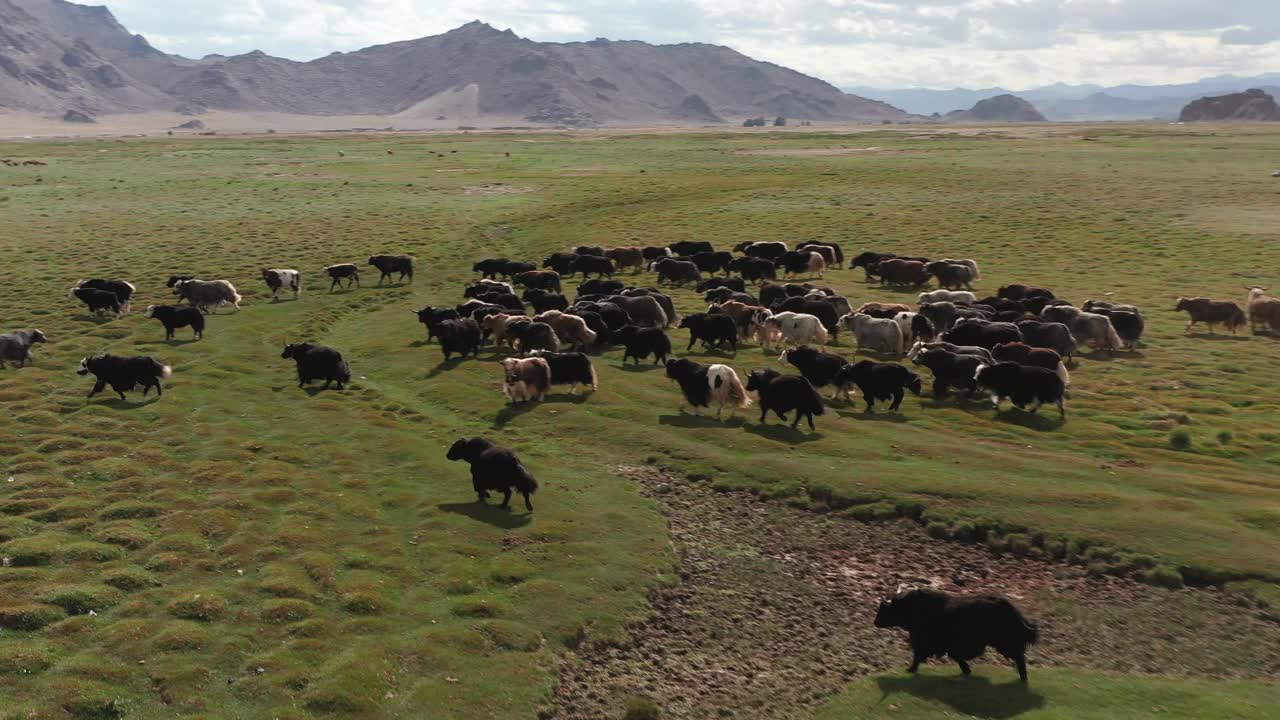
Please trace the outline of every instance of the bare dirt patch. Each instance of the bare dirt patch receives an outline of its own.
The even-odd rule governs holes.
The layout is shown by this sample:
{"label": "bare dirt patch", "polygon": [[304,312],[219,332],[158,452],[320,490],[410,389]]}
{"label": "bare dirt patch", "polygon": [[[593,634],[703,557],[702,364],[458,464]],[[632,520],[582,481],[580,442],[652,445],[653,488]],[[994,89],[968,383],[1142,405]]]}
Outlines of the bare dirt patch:
{"label": "bare dirt patch", "polygon": [[740,150],[735,154],[753,156],[794,157],[820,157],[868,154],[885,152],[883,147],[872,147],[850,148],[846,147],[802,148],[775,148],[748,150]]}
{"label": "bare dirt patch", "polygon": [[466,186],[462,189],[465,195],[486,195],[509,194],[517,194],[533,192],[536,188],[526,185],[514,185],[503,183],[485,183],[485,184]]}
{"label": "bare dirt patch", "polygon": [[561,681],[541,719],[580,720],[623,717],[627,703],[641,697],[654,703],[670,718],[807,718],[815,705],[855,678],[873,672],[906,668],[908,656],[902,635],[872,627],[875,603],[902,583],[931,585],[954,592],[1004,592],[1040,623],[1042,640],[1030,654],[1032,683],[1036,666],[1065,665],[1120,671],[1231,677],[1271,677],[1280,672],[1280,625],[1222,593],[1196,590],[1167,591],[1112,577],[1088,578],[1079,568],[991,554],[979,547],[932,540],[911,522],[865,524],[834,515],[814,514],[736,492],[723,493],[651,467],[617,468],[663,506],[680,559],[679,583],[653,593],[650,616],[629,626],[629,641],[615,646],[586,645],[562,664]]}

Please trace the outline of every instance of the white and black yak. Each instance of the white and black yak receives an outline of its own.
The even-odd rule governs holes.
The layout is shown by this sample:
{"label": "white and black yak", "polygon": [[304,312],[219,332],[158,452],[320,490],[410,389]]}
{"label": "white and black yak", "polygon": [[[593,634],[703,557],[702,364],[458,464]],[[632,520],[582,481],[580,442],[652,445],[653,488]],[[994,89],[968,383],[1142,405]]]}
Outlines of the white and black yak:
{"label": "white and black yak", "polygon": [[694,408],[717,406],[717,417],[720,417],[726,405],[731,408],[731,415],[736,409],[749,407],[752,403],[739,377],[731,367],[721,364],[705,365],[686,359],[674,359],[666,362],[666,375],[680,386],[683,398],[680,407],[682,412],[686,404]]}
{"label": "white and black yak", "polygon": [[162,395],[161,381],[170,377],[172,373],[171,368],[147,356],[136,356],[128,357],[107,354],[87,357],[82,360],[76,372],[82,376],[92,374],[98,379],[87,397],[91,398],[103,390],[108,383],[119,395],[121,400],[125,400],[125,391],[131,391],[141,384],[144,398],[152,387],[156,389],[158,397]]}
{"label": "white and black yak", "polygon": [[0,369],[4,369],[6,361],[14,363],[19,367],[24,367],[31,359],[31,352],[34,344],[47,342],[46,336],[39,330],[20,330],[0,335]]}

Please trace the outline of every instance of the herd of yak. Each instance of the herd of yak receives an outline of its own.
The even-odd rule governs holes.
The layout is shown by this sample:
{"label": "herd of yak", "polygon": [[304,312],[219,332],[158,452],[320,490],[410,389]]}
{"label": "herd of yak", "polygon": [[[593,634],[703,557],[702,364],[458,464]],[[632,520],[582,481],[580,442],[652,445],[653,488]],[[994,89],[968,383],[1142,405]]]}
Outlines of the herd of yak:
{"label": "herd of yak", "polygon": [[[920,290],[915,303],[871,302],[855,306],[831,289],[808,282],[787,282],[805,274],[810,281],[846,264],[842,248],[835,243],[804,243],[793,250],[781,242],[745,242],[724,253],[705,242],[683,241],[664,247],[583,247],[550,255],[539,265],[497,257],[478,261],[472,269],[482,277],[465,287],[461,305],[414,310],[430,340],[438,339],[445,358],[474,356],[488,341],[512,351],[503,361],[504,391],[512,403],[543,399],[553,385],[598,386],[590,352],[604,346],[623,346],[622,362],[653,359],[680,388],[683,408],[746,408],[754,392],[764,424],[769,413],[813,426],[826,405],[818,389],[831,385],[834,399],[858,388],[870,413],[878,400],[897,411],[907,391],[921,395],[922,378],[903,364],[865,359],[854,362],[822,349],[848,331],[857,347],[883,356],[904,357],[930,371],[934,396],[943,397],[952,389],[988,395],[997,409],[1004,398],[1030,413],[1050,402],[1065,419],[1064,395],[1071,380],[1066,368],[1081,345],[1109,351],[1137,348],[1146,325],[1138,307],[1091,300],[1077,308],[1044,288],[1017,284],[1002,286],[994,296],[978,297],[971,285],[982,277],[977,262],[969,259],[931,259],[865,251],[847,263],[881,285]],[[1037,640],[1039,630],[1006,599],[998,596],[952,596],[930,589],[901,589],[878,607],[875,625],[908,629],[913,656],[910,672],[929,657],[948,656],[968,675],[968,662],[991,647],[1016,663],[1021,680],[1026,681],[1025,648]],[[446,458],[468,462],[479,501],[501,491],[506,509],[514,491],[522,494],[529,512],[538,483],[513,451],[479,437],[454,442]],[[147,306],[144,316],[161,321],[167,339],[186,326],[201,339],[207,315],[225,304],[239,309],[241,297],[231,282],[173,275],[166,284],[177,298],[173,304]],[[1233,334],[1247,324],[1280,333],[1280,301],[1251,286],[1245,310],[1232,301],[1179,297],[1175,310],[1189,313],[1190,324],[1223,325]],[[85,357],[76,372],[97,378],[89,398],[109,385],[120,395],[140,387],[144,396],[172,374],[169,367],[150,357],[103,355]],[[699,343],[710,349],[735,351],[743,341],[778,350],[797,375],[766,369],[749,372],[745,384],[731,366],[673,358],[668,328],[689,330],[688,352]],[[339,351],[309,342],[284,347],[281,357],[295,361],[299,388],[317,380],[343,388],[352,370]],[[94,313],[127,314],[136,287],[124,280],[94,279],[78,282],[68,294]],[[706,310],[680,315],[671,296],[655,287],[630,287],[613,277],[624,269],[655,274],[655,286],[694,287],[708,304]],[[0,363],[28,364],[33,346],[48,339],[35,329],[0,334]],[[413,257],[379,254],[368,259],[384,279],[413,279]],[[276,300],[281,292],[302,293],[301,273],[292,269],[263,269],[262,278]],[[347,262],[325,268],[330,288],[359,286],[359,266]],[[562,278],[583,275],[572,303],[563,292]]]}

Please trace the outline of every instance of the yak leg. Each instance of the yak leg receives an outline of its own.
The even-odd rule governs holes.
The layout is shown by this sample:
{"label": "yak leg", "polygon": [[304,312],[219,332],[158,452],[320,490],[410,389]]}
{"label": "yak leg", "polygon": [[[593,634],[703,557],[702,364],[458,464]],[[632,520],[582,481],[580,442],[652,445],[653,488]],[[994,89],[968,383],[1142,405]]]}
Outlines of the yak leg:
{"label": "yak leg", "polygon": [[917,673],[920,663],[927,660],[927,656],[921,654],[913,651],[913,657],[911,665],[908,667],[907,671],[913,674]]}
{"label": "yak leg", "polygon": [[759,421],[761,425],[767,424],[767,419],[768,407],[762,403],[761,408],[761,413]]}
{"label": "yak leg", "polygon": [[503,490],[504,494],[504,498],[502,503],[501,503],[500,507],[505,509],[509,509],[510,499],[512,494],[512,490],[509,486]]}
{"label": "yak leg", "polygon": [[1019,675],[1020,681],[1023,683],[1028,683],[1028,677],[1025,656],[1025,652],[1018,655],[1014,658]]}
{"label": "yak leg", "polygon": [[971,669],[968,663],[964,660],[956,658],[956,661],[964,675],[971,675]]}
{"label": "yak leg", "polygon": [[813,418],[813,413],[807,413],[806,416],[808,424],[812,433],[816,431]]}
{"label": "yak leg", "polygon": [[1056,404],[1060,412],[1060,417],[1065,419],[1065,407],[1063,399],[1061,397],[1056,400]]}
{"label": "yak leg", "polygon": [[530,492],[522,490],[521,493],[525,501],[527,511],[532,512],[533,508],[530,497]]}
{"label": "yak leg", "polygon": [[903,388],[897,388],[894,392],[894,400],[890,407],[890,410],[894,411],[898,410],[905,394]]}
{"label": "yak leg", "polygon": [[106,380],[98,380],[95,384],[91,390],[87,397],[91,398],[104,389],[106,384]]}

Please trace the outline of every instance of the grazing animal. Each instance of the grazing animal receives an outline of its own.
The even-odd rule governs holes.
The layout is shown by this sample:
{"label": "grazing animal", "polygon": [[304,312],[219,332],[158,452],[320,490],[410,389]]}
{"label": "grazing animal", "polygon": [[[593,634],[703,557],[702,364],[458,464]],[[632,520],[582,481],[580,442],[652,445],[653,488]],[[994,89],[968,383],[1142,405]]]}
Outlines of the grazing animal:
{"label": "grazing animal", "polygon": [[[604,344],[610,342],[612,337],[612,330],[600,314],[596,311],[568,309],[565,314],[581,318],[588,329],[595,334],[595,345]],[[575,342],[575,349],[581,349],[581,344]]]}
{"label": "grazing animal", "polygon": [[882,261],[898,257],[892,253],[880,253],[868,251],[861,253],[854,258],[849,265],[850,270],[859,267],[863,268],[868,282],[874,277],[878,276],[879,265]]}
{"label": "grazing animal", "polygon": [[533,306],[535,313],[541,313],[553,310],[566,310],[569,305],[567,298],[561,294],[535,288],[525,289],[522,297]]}
{"label": "grazing animal", "polygon": [[919,340],[932,341],[936,338],[937,332],[936,328],[927,316],[917,313],[900,313],[895,316],[895,320],[899,317],[905,315],[912,315],[911,322],[911,338],[912,342]]}
{"label": "grazing animal", "polygon": [[917,298],[920,304],[926,303],[947,302],[955,304],[967,304],[971,305],[977,302],[976,296],[973,292],[967,291],[960,291],[942,289],[933,291],[920,293]]}
{"label": "grazing animal", "polygon": [[1061,322],[1069,327],[1074,338],[1079,342],[1097,348],[1112,350],[1122,347],[1123,342],[1107,316],[1084,312],[1074,307],[1062,305],[1045,307],[1041,313],[1041,317],[1053,321]]}
{"label": "grazing animal", "polygon": [[721,364],[703,365],[687,359],[674,359],[666,362],[666,374],[668,378],[676,380],[681,389],[684,400],[679,407],[682,412],[686,403],[695,409],[702,407],[710,407],[713,403],[717,408],[717,417],[721,416],[725,405],[729,406],[732,414],[736,409],[749,407],[751,402],[739,377],[731,367]]}
{"label": "grazing animal", "polygon": [[1052,349],[1035,347],[1020,343],[1002,343],[991,349],[991,356],[995,362],[1014,362],[1024,365],[1040,367],[1054,371],[1063,382],[1064,387],[1070,387],[1070,377],[1061,355]]}
{"label": "grazing animal", "polygon": [[777,278],[777,265],[771,260],[766,258],[752,257],[740,257],[733,260],[728,266],[728,271],[739,273],[744,280],[755,281],[772,280]]}
{"label": "grazing animal", "polygon": [[590,358],[582,352],[554,353],[541,350],[532,350],[531,356],[544,359],[550,368],[552,385],[571,385],[570,394],[576,394],[578,385],[587,385],[594,391],[598,386],[598,379]]}
{"label": "grazing animal", "polygon": [[866,314],[854,312],[841,318],[840,322],[851,331],[857,346],[861,349],[870,349],[878,352],[898,354],[906,351],[907,344],[902,326],[892,318],[876,318]]}
{"label": "grazing animal", "polygon": [[881,285],[902,285],[919,287],[926,285],[932,276],[925,268],[925,263],[919,261],[891,258],[880,262],[877,269]]}
{"label": "grazing animal", "polygon": [[738,328],[740,339],[747,339],[753,335],[756,315],[761,311],[770,312],[761,306],[731,300],[722,303],[709,305],[708,313],[719,313],[730,317]]}
{"label": "grazing animal", "polygon": [[599,257],[604,257],[606,252],[602,246],[578,246],[573,250],[574,254],[581,255],[587,255]]}
{"label": "grazing animal", "polygon": [[891,318],[902,312],[911,312],[912,308],[907,305],[899,303],[868,302],[861,305],[853,311],[856,313],[870,315],[874,317]]}
{"label": "grazing animal", "polygon": [[136,290],[135,286],[126,281],[113,279],[90,279],[80,281],[75,287],[80,288],[89,288],[109,292],[115,295],[121,307],[121,312],[126,315],[131,309],[131,299]]}
{"label": "grazing animal", "polygon": [[96,315],[105,310],[110,310],[118,317],[124,312],[116,294],[108,291],[91,288],[72,287],[69,292],[69,297],[80,300],[90,312]]}
{"label": "grazing animal", "polygon": [[811,295],[800,297],[791,297],[770,306],[770,310],[775,313],[790,312],[805,314],[817,317],[831,337],[832,342],[837,342],[840,328],[840,315],[837,310],[834,303],[827,299],[819,300],[811,299]]}
{"label": "grazing animal", "polygon": [[[1257,333],[1260,325],[1274,333],[1280,332],[1280,300],[1267,295],[1266,288],[1259,286],[1253,286],[1248,289],[1247,305],[1251,332]],[[1114,313],[1112,317],[1114,322],[1115,318]]]}
{"label": "grazing animal", "polygon": [[341,285],[343,280],[346,280],[346,289],[350,289],[353,284],[357,287],[360,287],[359,268],[355,264],[349,263],[330,265],[323,270],[331,279],[330,292]]}
{"label": "grazing animal", "polygon": [[520,314],[525,314],[525,307],[520,298],[511,293],[493,291],[478,294],[474,299],[484,303],[498,306],[509,312]]}
{"label": "grazing animal", "polygon": [[795,411],[795,415],[791,425],[792,429],[796,429],[801,418],[807,419],[811,432],[815,431],[814,417],[824,415],[825,411],[823,401],[818,392],[805,377],[793,375],[784,375],[773,369],[749,372],[746,390],[756,392],[761,413],[759,423],[766,424],[767,415],[771,410],[785,423],[787,419],[786,414]]}
{"label": "grazing animal", "polygon": [[923,352],[940,349],[958,355],[969,355],[980,358],[984,363],[991,364],[993,360],[990,351],[985,348],[973,346],[960,346],[940,341],[929,342],[917,341],[908,353],[906,358],[913,360]]}
{"label": "grazing animal", "polygon": [[561,276],[558,272],[551,270],[534,270],[518,273],[513,276],[513,282],[526,288],[536,288],[558,293],[562,292]]}
{"label": "grazing animal", "polygon": [[1011,284],[999,288],[997,292],[998,297],[1012,300],[1019,301],[1032,297],[1039,297],[1046,298],[1050,300],[1055,299],[1054,293],[1047,289],[1019,284]]}
{"label": "grazing animal", "polygon": [[972,280],[976,281],[981,279],[981,273],[977,262],[971,259],[959,259],[943,258],[938,262],[964,266],[970,269]]}
{"label": "grazing animal", "polygon": [[504,382],[503,391],[513,405],[532,400],[542,402],[550,388],[552,380],[551,370],[547,361],[540,357],[519,358],[507,358],[501,361],[504,371]]}
{"label": "grazing animal", "polygon": [[634,324],[629,314],[616,304],[609,302],[583,302],[576,303],[569,309],[574,312],[587,311],[597,313],[612,333],[626,325]]}
{"label": "grazing animal", "polygon": [[651,263],[649,269],[658,274],[658,284],[665,282],[674,285],[682,285],[688,282],[696,283],[702,280],[701,274],[696,264],[690,261],[680,260],[669,258],[664,258]]}
{"label": "grazing animal", "polygon": [[608,295],[621,294],[626,287],[623,282],[615,280],[606,280],[597,278],[583,281],[579,285],[577,291],[579,297],[586,295]]}
{"label": "grazing animal", "polygon": [[537,266],[533,262],[512,261],[508,261],[505,270],[505,276],[512,278],[521,273],[537,270]]}
{"label": "grazing animal", "polygon": [[826,269],[826,264],[821,254],[811,251],[790,251],[781,256],[776,263],[783,268],[785,275],[796,275],[806,273],[821,277]]}
{"label": "grazing animal", "polygon": [[489,491],[505,493],[501,508],[509,508],[510,500],[514,490],[523,496],[527,511],[533,512],[530,496],[539,489],[538,481],[524,466],[514,451],[497,445],[486,439],[478,438],[460,439],[451,446],[446,456],[449,461],[466,461],[470,466],[473,487],[479,502],[484,503],[489,497]]}
{"label": "grazing animal", "polygon": [[828,333],[819,318],[807,314],[791,312],[781,312],[772,315],[764,320],[762,324],[777,330],[779,334],[779,339],[786,344],[799,346],[808,344],[821,345],[827,345],[829,338]]}
{"label": "grazing animal", "polygon": [[47,342],[47,338],[40,330],[19,330],[0,335],[0,369],[4,369],[7,362],[15,363],[17,367],[24,367],[31,361],[32,349],[34,344]]}
{"label": "grazing animal", "polygon": [[[893,316],[893,321],[898,324],[902,335],[902,347],[898,352],[905,355],[919,335],[929,340],[933,337],[932,323],[926,317],[914,312],[902,312]],[[920,333],[916,333],[917,320],[922,321],[920,328]]]}
{"label": "grazing animal", "polygon": [[954,264],[942,261],[935,261],[924,265],[925,271],[934,276],[937,280],[940,287],[947,289],[972,289],[972,283],[974,279],[974,271],[967,265]]}
{"label": "grazing animal", "polygon": [[560,352],[560,341],[554,329],[548,323],[533,321],[507,325],[507,334],[513,337],[512,348],[526,355],[533,350],[543,350],[554,352]]}
{"label": "grazing animal", "polygon": [[605,250],[604,257],[611,259],[619,271],[628,268],[634,269],[637,272],[641,271],[645,265],[646,259],[641,248],[637,247],[619,247]]}
{"label": "grazing animal", "polygon": [[747,242],[738,244],[734,249],[743,253],[748,257],[763,259],[776,262],[790,250],[786,243],[773,241],[767,242]]}
{"label": "grazing animal", "polygon": [[529,318],[522,316],[515,316],[502,313],[494,313],[477,321],[482,329],[482,338],[492,335],[495,345],[500,349],[505,342],[514,341],[514,336],[508,338],[507,330],[514,324],[520,322],[530,322]]}
{"label": "grazing animal", "polygon": [[438,325],[438,336],[440,340],[442,352],[446,362],[450,361],[452,355],[456,353],[465,359],[467,355],[477,356],[483,340],[479,324],[475,319],[466,317],[458,319],[441,321]]}
{"label": "grazing animal", "polygon": [[591,274],[595,274],[601,277],[612,277],[615,272],[613,261],[606,257],[586,254],[578,254],[570,264],[569,269],[569,274],[581,273],[585,279]]}
{"label": "grazing animal", "polygon": [[514,294],[514,288],[509,283],[485,278],[482,279],[468,285],[464,289],[463,294],[464,298],[474,298],[484,294],[494,292]]}
{"label": "grazing animal", "polygon": [[96,384],[86,397],[91,398],[102,390],[109,384],[123,402],[126,398],[124,393],[142,385],[144,398],[153,386],[156,390],[158,396],[162,396],[161,380],[171,378],[172,368],[146,356],[135,356],[129,357],[106,354],[87,357],[82,360],[76,372],[82,376],[93,374],[96,378]]}
{"label": "grazing animal", "polygon": [[427,306],[414,312],[419,322],[425,326],[427,334],[426,339],[429,342],[440,335],[440,324],[448,320],[458,320],[462,316],[453,308],[438,308]]}
{"label": "grazing animal", "polygon": [[728,343],[733,351],[737,351],[738,326],[732,317],[724,314],[702,313],[692,313],[684,317],[677,327],[690,330],[690,338],[687,351],[691,351],[696,343],[700,341],[709,348],[718,348],[724,343]]}
{"label": "grazing animal", "polygon": [[1136,348],[1145,329],[1145,321],[1137,309],[1127,310],[1122,308],[1134,308],[1130,305],[1117,305],[1106,307],[1101,303],[1086,302],[1083,309],[1087,312],[1107,317],[1122,342],[1122,347],[1130,350]]}
{"label": "grazing animal", "polygon": [[628,298],[640,297],[648,297],[656,301],[663,311],[666,321],[665,328],[679,321],[680,317],[675,308],[674,301],[670,296],[652,288],[629,288],[617,294]]}
{"label": "grazing animal", "polygon": [[984,364],[984,360],[974,355],[965,355],[953,353],[947,350],[939,349],[927,349],[919,353],[912,359],[915,364],[929,368],[934,377],[932,389],[935,397],[940,398],[946,396],[950,387],[967,390],[966,398],[972,398],[977,388],[976,383],[977,368]]}
{"label": "grazing animal", "polygon": [[867,359],[844,366],[834,379],[838,389],[847,399],[850,386],[856,385],[861,392],[866,406],[866,412],[873,412],[875,400],[893,400],[889,410],[898,411],[906,390],[910,390],[918,398],[922,391],[922,382],[917,374],[900,365],[893,363],[878,363]]}
{"label": "grazing animal", "polygon": [[337,382],[337,389],[342,390],[345,384],[350,382],[351,372],[350,365],[337,350],[324,346],[307,343],[286,344],[280,357],[287,359],[292,358],[295,362],[300,388],[316,380],[324,380],[326,389],[333,383]]}
{"label": "grazing animal", "polygon": [[841,247],[837,244],[824,242],[810,241],[797,246],[797,250],[809,250],[818,252],[822,254],[828,266],[837,268],[843,265],[844,259],[844,255]]}
{"label": "grazing animal", "polygon": [[233,305],[237,312],[240,308],[241,297],[231,283],[225,280],[218,280],[208,281],[197,279],[180,281],[174,285],[173,292],[179,297],[188,301],[190,305],[200,308],[204,312],[209,312],[210,305],[214,308],[213,312],[223,305]]}
{"label": "grazing animal", "polygon": [[487,278],[495,278],[500,275],[507,276],[507,266],[510,261],[506,258],[489,258],[478,261],[473,264],[473,272],[481,273],[482,277]]}
{"label": "grazing animal", "polygon": [[1233,301],[1218,301],[1207,298],[1197,297],[1189,298],[1179,297],[1174,311],[1185,311],[1191,316],[1185,332],[1190,332],[1191,327],[1197,323],[1206,323],[1212,335],[1215,324],[1223,324],[1234,335],[1239,327],[1243,327],[1247,322],[1244,311]]}
{"label": "grazing animal", "polygon": [[1062,357],[1070,359],[1074,354],[1079,344],[1067,325],[1057,322],[1048,322],[1037,320],[1023,320],[1015,323],[1023,337],[1023,342],[1031,346],[1050,349],[1056,352]]}
{"label": "grazing animal", "polygon": [[745,292],[745,283],[743,278],[727,277],[713,277],[698,283],[695,289],[697,292],[706,293],[710,291],[723,288],[733,292]]}
{"label": "grazing animal", "polygon": [[735,291],[730,288],[724,287],[711,289],[704,294],[704,300],[710,303],[722,303],[731,301],[735,301],[752,305],[758,304],[758,300],[753,296],[748,293]]}
{"label": "grazing animal", "polygon": [[172,289],[176,283],[182,280],[186,280],[195,279],[195,276],[191,275],[170,275],[166,282],[166,288]]}
{"label": "grazing animal", "polygon": [[661,362],[665,363],[671,352],[671,342],[661,328],[653,327],[642,327],[635,325],[626,325],[617,330],[614,334],[615,339],[624,345],[624,354],[621,361],[624,365],[629,357],[634,358],[636,366],[650,355],[654,356],[654,366]]}
{"label": "grazing animal", "polygon": [[1092,312],[1100,314],[1107,314],[1103,311],[1123,311],[1140,314],[1140,310],[1135,305],[1117,304],[1104,301],[1097,301],[1089,299],[1082,304],[1081,309],[1086,312]]}
{"label": "grazing animal", "polygon": [[957,596],[929,589],[916,589],[897,593],[894,597],[880,601],[874,622],[877,628],[897,627],[907,630],[912,651],[912,661],[907,672],[916,673],[920,663],[932,657],[948,656],[958,664],[963,674],[970,674],[969,661],[981,656],[989,646],[1015,663],[1022,683],[1027,681],[1026,648],[1038,641],[1039,633],[1037,625],[1028,619],[1006,598],[993,595]]}
{"label": "grazing animal", "polygon": [[143,316],[160,320],[165,329],[165,340],[172,340],[175,334],[175,330],[184,327],[191,327],[195,338],[202,339],[206,323],[204,315],[198,308],[189,306],[167,305],[149,305],[145,311]]}
{"label": "grazing animal", "polygon": [[803,376],[816,388],[821,388],[836,383],[836,379],[847,363],[841,356],[829,353],[825,353],[807,346],[800,347],[783,351],[779,358],[779,362],[787,362],[798,369]]}
{"label": "grazing animal", "polygon": [[669,327],[675,321],[668,316],[660,301],[655,297],[645,295],[635,296],[616,295],[607,297],[607,302],[612,303],[622,309],[631,319],[634,324],[663,328]]}
{"label": "grazing animal", "polygon": [[586,322],[583,318],[556,310],[550,310],[538,315],[533,318],[534,322],[544,323],[550,326],[561,341],[571,344],[576,351],[596,343],[599,334],[589,328]]}
{"label": "grazing animal", "polygon": [[708,252],[696,254],[685,259],[695,264],[700,271],[713,274],[718,271],[729,272],[728,266],[734,259],[731,253],[720,251],[722,252]]}
{"label": "grazing animal", "polygon": [[413,282],[414,270],[413,265],[415,258],[408,255],[375,255],[368,258],[367,264],[375,267],[380,271],[379,286],[386,280],[390,280],[392,274],[399,274],[398,282],[403,282],[407,276],[409,282]]}
{"label": "grazing animal", "polygon": [[710,242],[702,241],[679,241],[668,246],[671,253],[677,256],[691,256],[700,253],[705,253],[715,252],[714,248]]}
{"label": "grazing animal", "polygon": [[295,300],[300,296],[302,288],[300,274],[297,270],[289,269],[265,269],[261,270],[263,279],[272,293],[273,301],[278,299],[279,291],[286,289],[292,292]]}
{"label": "grazing animal", "polygon": [[998,323],[972,318],[962,318],[949,330],[942,334],[941,339],[947,342],[959,345],[976,346],[990,349],[1001,343],[1014,342],[1021,342],[1023,338],[1017,326],[1010,323]]}
{"label": "grazing animal", "polygon": [[646,263],[650,263],[655,260],[665,257],[672,257],[672,252],[668,247],[647,246],[642,249],[642,254]]}
{"label": "grazing animal", "polygon": [[1053,403],[1058,407],[1061,417],[1066,418],[1064,401],[1065,385],[1061,377],[1053,370],[1035,366],[1023,365],[1013,362],[998,362],[992,365],[980,365],[975,372],[975,380],[978,387],[990,393],[993,405],[998,411],[1001,400],[1008,398],[1018,409],[1025,410],[1028,403],[1036,402],[1029,412],[1035,413],[1043,403]]}

